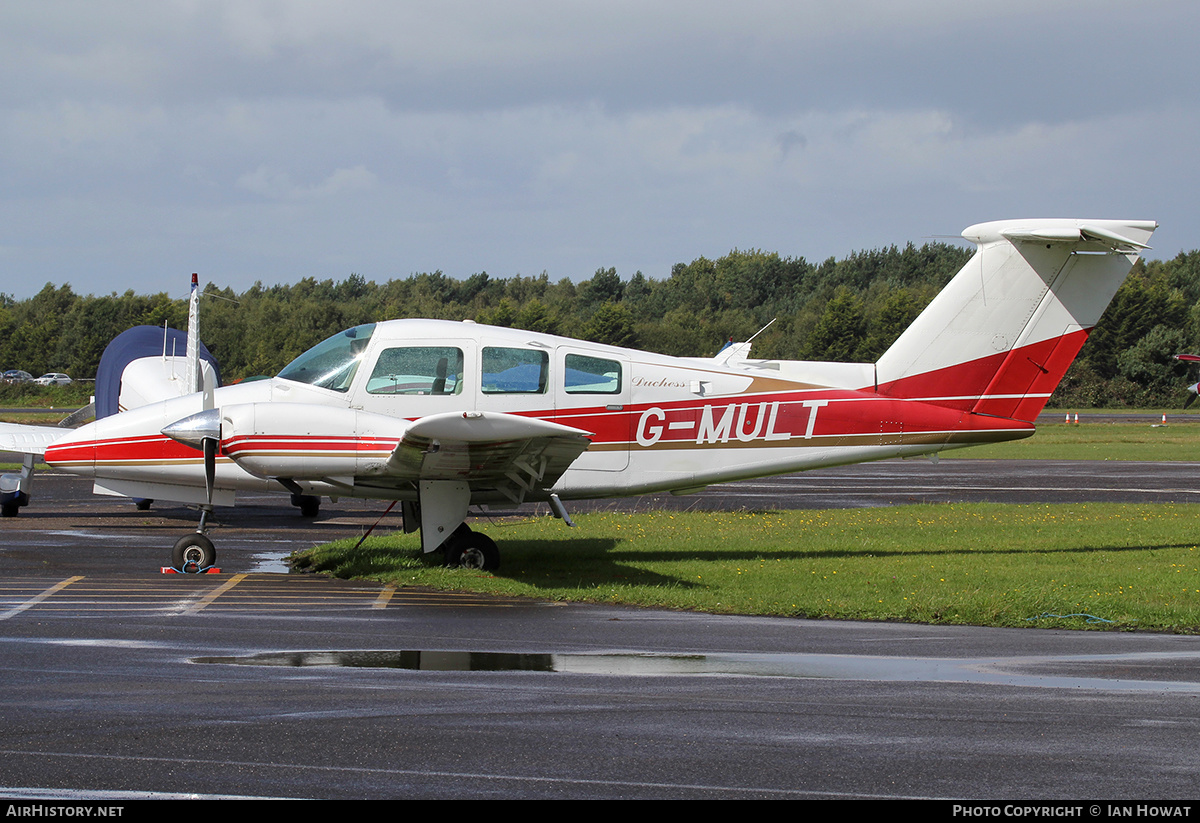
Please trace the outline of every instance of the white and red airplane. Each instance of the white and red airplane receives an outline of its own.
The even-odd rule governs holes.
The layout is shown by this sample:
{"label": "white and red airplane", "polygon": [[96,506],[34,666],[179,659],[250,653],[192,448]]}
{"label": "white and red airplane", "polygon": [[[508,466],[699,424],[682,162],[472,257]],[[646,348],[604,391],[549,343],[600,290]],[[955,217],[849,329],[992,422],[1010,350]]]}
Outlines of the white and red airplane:
{"label": "white and red airplane", "polygon": [[[104,417],[76,430],[5,425],[0,430],[0,448],[42,455],[48,466],[94,478],[96,492],[195,503],[202,509],[200,530],[176,543],[172,562],[195,569],[213,565],[216,550],[203,532],[213,506],[234,505],[238,491],[288,490],[297,499],[356,497],[401,501],[406,532],[420,528],[423,552],[442,550],[449,564],[494,569],[500,564],[496,543],[465,525],[470,505],[547,501],[558,516],[567,517],[562,501],[663,492],[687,493],[717,483],[1024,438],[1156,227],[1152,221],[1037,219],[979,223],[962,234],[977,245],[976,254],[875,364],[750,360],[748,343],[728,347],[714,358],[679,358],[467,321],[398,320],[362,325],[337,334],[302,355],[270,380],[216,388],[193,350],[184,393]],[[4,478],[0,502],[23,504],[33,466]]]}
{"label": "white and red airplane", "polygon": [[[1200,383],[1195,383],[1187,387],[1189,394],[1185,400],[1183,408],[1185,410],[1192,405],[1200,394]],[[1200,355],[1190,354],[1176,354],[1172,356],[1178,360],[1191,363],[1200,362]]]}

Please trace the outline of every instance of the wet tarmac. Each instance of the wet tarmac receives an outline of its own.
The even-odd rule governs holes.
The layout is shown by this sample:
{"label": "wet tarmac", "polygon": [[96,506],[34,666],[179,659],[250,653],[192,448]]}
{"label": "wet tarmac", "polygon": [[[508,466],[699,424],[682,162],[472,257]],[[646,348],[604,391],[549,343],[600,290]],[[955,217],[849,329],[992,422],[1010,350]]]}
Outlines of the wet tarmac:
{"label": "wet tarmac", "polygon": [[[49,797],[576,798],[961,798],[983,799],[1192,798],[1200,791],[1193,751],[1200,728],[1200,638],[1128,633],[1006,630],[718,616],[451,594],[284,573],[281,558],[294,548],[360,532],[380,517],[381,504],[345,500],[306,521],[280,497],[256,498],[217,517],[223,575],[157,574],[165,551],[182,530],[194,528],[194,512],[179,506],[140,512],[124,501],[90,496],[85,482],[41,474],[35,503],[0,528],[0,795]],[[754,509],[785,505],[877,505],[930,499],[1043,499],[1052,492],[1075,500],[1193,500],[1194,464],[1026,464],[956,461],[875,464],[726,487],[663,504]],[[598,503],[647,508],[653,499]]]}

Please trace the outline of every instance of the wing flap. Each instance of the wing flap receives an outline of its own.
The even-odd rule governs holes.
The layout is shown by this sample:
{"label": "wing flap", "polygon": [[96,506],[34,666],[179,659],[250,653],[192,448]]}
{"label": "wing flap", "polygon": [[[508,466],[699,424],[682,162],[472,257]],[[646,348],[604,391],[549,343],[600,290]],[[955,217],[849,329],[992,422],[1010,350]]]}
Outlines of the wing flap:
{"label": "wing flap", "polygon": [[493,487],[516,502],[521,502],[530,491],[549,489],[577,457],[589,447],[591,433],[545,420],[495,412],[454,412],[421,418],[410,425],[387,462],[388,473],[423,480],[465,480],[474,488]]}

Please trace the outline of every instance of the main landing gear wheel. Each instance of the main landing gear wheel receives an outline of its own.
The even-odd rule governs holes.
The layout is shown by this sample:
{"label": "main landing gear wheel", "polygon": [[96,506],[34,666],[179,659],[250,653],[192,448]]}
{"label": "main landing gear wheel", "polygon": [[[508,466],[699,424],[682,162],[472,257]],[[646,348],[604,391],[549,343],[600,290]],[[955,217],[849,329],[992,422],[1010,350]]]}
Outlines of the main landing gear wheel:
{"label": "main landing gear wheel", "polygon": [[308,518],[314,518],[319,515],[320,501],[320,496],[296,494],[294,492],[291,496],[291,504],[299,508],[302,516]]}
{"label": "main landing gear wheel", "polygon": [[197,573],[216,564],[216,552],[213,544],[204,534],[194,533],[183,537],[174,545],[172,555],[173,565],[176,569],[189,573]]}
{"label": "main landing gear wheel", "polygon": [[486,571],[497,571],[500,565],[499,549],[494,541],[486,535],[472,531],[464,525],[450,537],[444,548],[445,565],[449,567],[474,569]]}
{"label": "main landing gear wheel", "polygon": [[16,517],[19,513],[19,508],[29,504],[29,496],[24,492],[18,492],[16,493],[6,493],[0,501],[0,516],[5,517]]}

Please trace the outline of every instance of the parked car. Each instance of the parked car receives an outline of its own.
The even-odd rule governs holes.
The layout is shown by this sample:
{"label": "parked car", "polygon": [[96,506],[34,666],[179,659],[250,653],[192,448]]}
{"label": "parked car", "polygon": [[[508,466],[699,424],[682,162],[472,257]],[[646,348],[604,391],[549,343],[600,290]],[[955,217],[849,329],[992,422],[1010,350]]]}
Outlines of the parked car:
{"label": "parked car", "polygon": [[46,386],[57,385],[61,386],[70,385],[72,381],[70,377],[63,373],[47,373],[33,380],[39,385]]}
{"label": "parked car", "polygon": [[33,380],[31,373],[19,370],[13,369],[4,372],[0,377],[5,383],[21,383]]}

